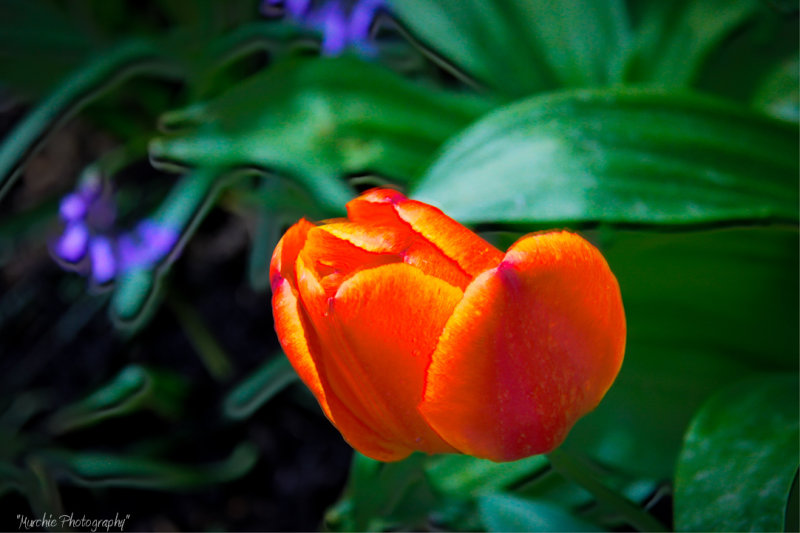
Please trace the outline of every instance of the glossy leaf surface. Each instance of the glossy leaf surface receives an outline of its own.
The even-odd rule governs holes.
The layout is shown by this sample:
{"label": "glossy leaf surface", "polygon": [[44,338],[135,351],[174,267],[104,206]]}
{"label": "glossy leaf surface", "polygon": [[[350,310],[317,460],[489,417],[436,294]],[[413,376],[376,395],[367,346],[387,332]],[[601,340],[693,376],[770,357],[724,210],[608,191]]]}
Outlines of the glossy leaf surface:
{"label": "glossy leaf surface", "polygon": [[732,385],[713,397],[697,414],[688,430],[676,471],[675,514],[676,528],[685,531],[782,531],[789,491],[798,468],[798,442],[800,438],[798,403],[798,382],[796,374],[759,377]]}
{"label": "glossy leaf surface", "polygon": [[461,222],[529,222],[552,223],[597,221],[645,224],[682,224],[717,221],[766,219],[797,220],[798,137],[796,128],[710,99],[628,89],[557,94],[518,102],[485,117],[452,140],[412,191],[416,198],[436,205]]}
{"label": "glossy leaf surface", "polygon": [[448,0],[433,2],[421,0],[392,1],[394,12],[418,39],[471,76],[500,94],[516,97],[559,87],[574,87],[603,84],[614,78],[619,67],[620,53],[628,39],[630,30],[624,3],[616,0],[601,2],[574,0],[551,3],[510,0],[492,2]]}
{"label": "glossy leaf surface", "polygon": [[553,504],[529,500],[506,494],[487,494],[478,497],[478,506],[481,517],[488,530],[493,532],[516,531],[601,531],[602,529],[586,521],[582,520]]}
{"label": "glossy leaf surface", "polygon": [[298,58],[280,63],[244,82],[212,102],[165,115],[161,124],[171,135],[155,139],[150,146],[151,158],[162,165],[183,167],[212,166],[219,168],[257,167],[295,178],[331,213],[338,213],[354,193],[342,180],[343,176],[356,173],[378,172],[401,181],[420,172],[427,160],[442,142],[488,108],[487,102],[420,87],[376,65],[361,62],[349,57],[311,60]]}
{"label": "glossy leaf surface", "polygon": [[[798,294],[797,232],[788,228],[741,228],[697,232],[661,233],[621,231],[594,234],[619,280],[628,321],[628,341],[625,360],[618,379],[598,408],[577,424],[566,442],[626,471],[666,478],[671,477],[684,432],[694,414],[716,388],[745,377],[757,369],[797,371],[798,307],[786,294]],[[741,311],[756,308],[758,312]]]}

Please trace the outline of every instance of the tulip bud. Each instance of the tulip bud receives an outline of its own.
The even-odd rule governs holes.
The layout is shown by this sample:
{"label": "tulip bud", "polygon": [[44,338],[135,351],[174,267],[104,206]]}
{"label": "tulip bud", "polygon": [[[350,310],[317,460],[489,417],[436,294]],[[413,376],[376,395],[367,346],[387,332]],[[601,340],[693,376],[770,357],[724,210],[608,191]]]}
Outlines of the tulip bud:
{"label": "tulip bud", "polygon": [[596,407],[617,376],[623,359],[626,325],[618,283],[599,251],[580,236],[564,231],[531,234],[517,241],[505,254],[437,209],[388,189],[375,189],[347,203],[348,219],[333,220],[317,226],[303,219],[289,229],[275,249],[270,268],[276,333],[291,363],[318,400],[323,411],[351,445],[364,454],[381,461],[400,460],[416,450],[431,453],[463,453],[503,462],[550,451],[561,444],[575,421]]}

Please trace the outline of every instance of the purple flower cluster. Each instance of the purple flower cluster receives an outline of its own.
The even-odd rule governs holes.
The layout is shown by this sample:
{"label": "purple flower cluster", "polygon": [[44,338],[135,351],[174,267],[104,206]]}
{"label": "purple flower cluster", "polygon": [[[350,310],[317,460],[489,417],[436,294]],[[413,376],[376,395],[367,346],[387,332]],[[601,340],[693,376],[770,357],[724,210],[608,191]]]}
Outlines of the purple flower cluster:
{"label": "purple flower cluster", "polygon": [[322,50],[323,55],[337,55],[343,52],[349,45],[364,53],[373,55],[374,49],[370,41],[370,29],[378,12],[387,8],[383,0],[358,0],[349,2],[340,0],[325,1],[316,6],[311,0],[264,0],[261,11],[268,16],[282,15],[284,12],[302,25],[319,31],[323,35]]}
{"label": "purple flower cluster", "polygon": [[52,254],[67,268],[90,276],[95,283],[101,285],[109,282],[122,272],[135,268],[148,268],[168,255],[179,239],[179,231],[149,219],[142,220],[133,231],[115,235],[114,228],[116,209],[110,192],[98,175],[91,175],[80,183],[77,189],[63,198],[60,204],[59,215],[64,224],[64,230],[51,247]]}

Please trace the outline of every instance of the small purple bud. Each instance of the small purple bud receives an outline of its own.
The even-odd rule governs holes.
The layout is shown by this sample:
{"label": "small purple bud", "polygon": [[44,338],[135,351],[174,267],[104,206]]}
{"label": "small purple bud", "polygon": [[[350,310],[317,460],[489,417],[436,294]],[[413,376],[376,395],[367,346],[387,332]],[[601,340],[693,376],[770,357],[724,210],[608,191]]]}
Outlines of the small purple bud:
{"label": "small purple bud", "polygon": [[286,0],[285,4],[287,12],[295,18],[300,20],[305,15],[310,5],[311,0]]}
{"label": "small purple bud", "polygon": [[363,0],[356,4],[351,13],[349,28],[349,39],[354,42],[359,43],[365,43],[369,38],[369,32],[372,24],[378,11],[384,7],[383,0]]}
{"label": "small purple bud", "polygon": [[113,279],[116,270],[115,259],[112,245],[109,239],[104,237],[96,237],[92,239],[89,248],[89,253],[91,261],[93,279],[99,284],[103,284]]}
{"label": "small purple bud", "polygon": [[68,262],[75,263],[81,260],[85,254],[89,237],[89,231],[85,224],[78,222],[68,224],[58,242],[55,251],[60,258]]}
{"label": "small purple bud", "polygon": [[77,221],[85,217],[88,209],[87,201],[78,193],[71,193],[63,198],[61,201],[59,210],[62,220],[69,222]]}
{"label": "small purple bud", "polygon": [[322,18],[323,32],[322,53],[325,55],[336,55],[342,52],[345,48],[347,44],[347,19],[338,2],[332,2],[323,7]]}
{"label": "small purple bud", "polygon": [[139,266],[144,262],[142,256],[139,245],[134,240],[128,232],[119,236],[117,240],[117,247],[119,256],[120,270],[126,270]]}
{"label": "small purple bud", "polygon": [[144,245],[148,247],[153,253],[153,260],[157,260],[168,254],[175,245],[179,238],[179,232],[155,221],[146,219],[137,226],[137,232],[141,237]]}

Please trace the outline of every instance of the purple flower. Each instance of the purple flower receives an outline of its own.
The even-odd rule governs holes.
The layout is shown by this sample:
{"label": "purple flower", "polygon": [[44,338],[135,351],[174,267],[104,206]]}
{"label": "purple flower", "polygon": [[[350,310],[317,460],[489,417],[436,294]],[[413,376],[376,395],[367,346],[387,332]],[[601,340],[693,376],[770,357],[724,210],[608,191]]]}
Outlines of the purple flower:
{"label": "purple flower", "polygon": [[305,15],[311,4],[311,0],[286,0],[285,4],[287,12],[297,19],[299,19]]}
{"label": "purple flower", "polygon": [[139,224],[134,232],[121,235],[117,240],[119,252],[121,268],[125,270],[133,268],[149,267],[163,259],[173,250],[179,239],[180,233],[177,229],[173,229],[149,219],[145,219]]}
{"label": "purple flower", "polygon": [[59,211],[62,219],[66,221],[75,221],[83,219],[86,215],[88,208],[87,202],[84,199],[79,193],[73,193],[64,197],[61,202]]}
{"label": "purple flower", "polygon": [[366,0],[348,1],[332,0],[313,5],[311,0],[264,0],[261,6],[261,12],[267,16],[279,16],[284,13],[288,15],[301,25],[314,29],[322,33],[321,51],[323,55],[340,55],[349,45],[364,53],[373,54],[375,50],[370,42],[370,29],[375,18],[379,11],[386,8],[385,0]]}
{"label": "purple flower", "polygon": [[81,221],[73,221],[68,224],[55,246],[55,252],[57,256],[70,263],[78,263],[86,253],[89,239],[89,231],[86,225]]}
{"label": "purple flower", "polygon": [[351,42],[358,43],[368,43],[370,35],[370,31],[373,21],[380,10],[386,8],[382,0],[363,0],[355,5],[351,13],[348,31],[348,37]]}
{"label": "purple flower", "polygon": [[322,8],[320,15],[323,34],[322,51],[323,55],[337,55],[344,51],[348,44],[347,19],[341,7],[338,2],[332,1]]}
{"label": "purple flower", "polygon": [[110,240],[105,237],[100,236],[92,238],[89,247],[89,253],[92,271],[92,276],[96,283],[101,284],[107,283],[113,279],[116,271],[116,261],[112,244]]}
{"label": "purple flower", "polygon": [[134,268],[150,268],[169,255],[175,247],[180,237],[180,230],[150,219],[143,219],[133,231],[119,233],[114,227],[116,208],[108,191],[103,195],[102,182],[99,178],[84,180],[75,191],[64,197],[60,203],[59,214],[65,224],[63,232],[51,247],[53,255],[62,261],[64,268],[90,274],[95,283],[104,284],[113,280],[116,275]]}

